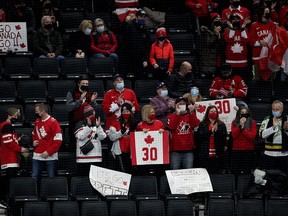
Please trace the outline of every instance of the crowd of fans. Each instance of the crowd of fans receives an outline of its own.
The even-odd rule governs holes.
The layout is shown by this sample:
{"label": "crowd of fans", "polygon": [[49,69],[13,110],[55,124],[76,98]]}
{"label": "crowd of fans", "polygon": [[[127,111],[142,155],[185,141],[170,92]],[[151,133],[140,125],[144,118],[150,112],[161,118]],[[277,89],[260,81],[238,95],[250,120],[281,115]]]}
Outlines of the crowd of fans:
{"label": "crowd of fans", "polygon": [[[193,14],[198,32],[196,47],[196,59],[198,71],[202,76],[212,80],[209,91],[211,99],[236,98],[237,113],[229,129],[219,117],[218,108],[211,104],[206,110],[202,122],[196,117],[197,102],[204,100],[193,76],[192,62],[183,61],[178,72],[174,67],[174,58],[173,45],[169,40],[169,31],[162,26],[155,29],[155,41],[151,44],[151,36],[146,24],[146,12],[141,9],[127,15],[121,24],[123,40],[121,40],[125,49],[121,58],[117,53],[118,43],[117,35],[112,32],[101,17],[94,20],[83,20],[79,26],[79,30],[70,35],[70,47],[64,52],[61,34],[61,23],[53,11],[51,1],[47,0],[42,1],[42,10],[37,19],[32,9],[26,6],[24,0],[14,0],[9,11],[2,11],[2,22],[27,22],[28,39],[31,43],[33,55],[40,58],[57,58],[60,64],[67,57],[86,58],[113,58],[115,71],[119,72],[119,64],[124,65],[121,72],[113,74],[113,87],[104,94],[102,108],[106,118],[105,124],[98,114],[97,92],[89,92],[89,77],[81,76],[74,91],[67,92],[66,107],[69,114],[69,133],[71,144],[75,146],[79,175],[88,175],[90,164],[101,165],[102,157],[101,140],[109,139],[111,152],[117,164],[115,169],[129,173],[140,172],[162,172],[166,169],[174,169],[200,167],[206,168],[210,173],[231,172],[236,175],[250,172],[257,167],[264,169],[279,169],[287,174],[288,152],[288,125],[287,116],[283,113],[284,107],[282,102],[277,100],[272,103],[270,115],[263,120],[258,133],[255,120],[246,102],[247,84],[252,78],[264,80],[270,79],[273,72],[280,70],[282,81],[287,80],[287,57],[286,53],[288,33],[288,1],[253,1],[250,8],[242,7],[240,0],[231,0],[225,8],[221,3],[210,0],[205,1],[187,0],[186,5]],[[33,144],[32,176],[38,180],[45,163],[48,176],[54,176],[58,151],[62,141],[62,133],[58,121],[48,114],[47,105],[37,103],[34,110],[37,115],[33,132]],[[131,167],[130,132],[135,131],[158,131],[162,134],[164,130],[169,130],[170,167]],[[7,112],[7,119],[0,124],[1,138],[1,169],[5,169],[7,175],[12,177],[16,175],[19,167],[18,154],[28,152],[27,148],[21,146],[21,137],[18,137],[13,126],[13,120],[22,114],[12,106]],[[155,87],[155,96],[144,106],[140,107],[135,92],[124,85],[127,73],[133,73],[136,79],[146,78],[145,67],[152,67],[152,77],[160,82]],[[259,162],[256,155],[255,144],[257,134],[266,141]],[[142,119],[139,123],[135,121],[134,114],[141,112]]]}

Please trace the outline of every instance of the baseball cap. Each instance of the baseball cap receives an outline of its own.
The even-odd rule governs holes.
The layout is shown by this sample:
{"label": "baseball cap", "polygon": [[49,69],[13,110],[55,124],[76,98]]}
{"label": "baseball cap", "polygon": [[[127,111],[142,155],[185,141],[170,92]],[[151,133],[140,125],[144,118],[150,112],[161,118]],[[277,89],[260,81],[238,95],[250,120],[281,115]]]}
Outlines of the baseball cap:
{"label": "baseball cap", "polygon": [[163,87],[167,87],[166,86],[164,82],[161,82],[157,84],[157,90]]}
{"label": "baseball cap", "polygon": [[113,79],[114,82],[118,77],[121,77],[123,80],[123,75],[119,74],[115,74],[112,79]]}
{"label": "baseball cap", "polygon": [[146,12],[143,10],[139,10],[136,12],[136,16],[146,16]]}

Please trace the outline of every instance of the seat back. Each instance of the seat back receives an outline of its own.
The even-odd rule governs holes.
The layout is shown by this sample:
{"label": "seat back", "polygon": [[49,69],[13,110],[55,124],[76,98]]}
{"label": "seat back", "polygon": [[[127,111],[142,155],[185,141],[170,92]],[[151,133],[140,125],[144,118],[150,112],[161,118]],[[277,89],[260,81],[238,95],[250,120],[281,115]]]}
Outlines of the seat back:
{"label": "seat back", "polygon": [[58,78],[59,76],[59,66],[58,62],[56,58],[52,59],[53,58],[36,58],[34,59],[33,70],[33,74],[39,78],[41,79],[50,78]]}
{"label": "seat back", "polygon": [[18,82],[18,97],[25,103],[45,102],[46,102],[47,96],[46,82],[42,80],[24,80]]}
{"label": "seat back", "polygon": [[0,102],[15,102],[17,93],[16,88],[15,82],[13,81],[0,81]]}
{"label": "seat back", "polygon": [[157,88],[156,90],[157,84],[160,82],[157,80],[136,80],[135,83],[135,93],[140,103],[141,102],[149,102],[151,98],[153,98],[157,94],[156,92]]}
{"label": "seat back", "polygon": [[113,75],[115,71],[114,67],[114,63],[112,59],[110,58],[90,58],[88,64],[88,73],[95,78],[112,78]]}
{"label": "seat back", "polygon": [[69,124],[69,118],[68,116],[69,114],[66,109],[66,104],[65,102],[63,103],[59,103],[53,104],[52,109],[52,116],[58,121],[61,126],[68,126]]}
{"label": "seat back", "polygon": [[144,199],[151,198],[158,199],[158,193],[157,180],[155,176],[132,176],[131,182],[130,185],[129,193],[131,193],[131,196],[137,198],[137,196],[142,196],[147,198]]}
{"label": "seat back", "polygon": [[24,203],[23,216],[50,216],[50,207],[48,202],[26,202]]}
{"label": "seat back", "polygon": [[263,202],[262,200],[252,199],[242,199],[238,201],[237,206],[237,215],[240,216],[262,216],[264,215]]}
{"label": "seat back", "polygon": [[86,59],[82,58],[66,57],[63,61],[61,65],[61,72],[64,77],[70,78],[74,79],[79,77],[81,75],[86,75],[87,73],[87,66]]}
{"label": "seat back", "polygon": [[210,177],[213,189],[213,192],[210,192],[209,195],[211,197],[223,197],[224,195],[228,197],[234,197],[235,193],[235,179],[233,175],[231,174],[211,174]]}
{"label": "seat back", "polygon": [[234,210],[234,201],[231,199],[210,199],[208,203],[208,216],[233,216],[235,211]]}
{"label": "seat back", "polygon": [[134,201],[130,200],[122,200],[120,201],[113,201],[111,202],[110,211],[110,216],[122,216],[124,215],[135,216],[137,215],[136,210],[136,205]]}
{"label": "seat back", "polygon": [[85,198],[83,199],[89,200],[89,198],[98,199],[97,193],[95,189],[93,188],[91,184],[88,176],[76,176],[71,178],[71,196],[77,200],[77,198],[80,196]]}
{"label": "seat back", "polygon": [[169,200],[167,206],[167,210],[166,215],[169,216],[181,215],[182,216],[193,216],[194,214],[193,209],[193,205],[192,201],[188,200]]}
{"label": "seat back", "polygon": [[94,216],[95,214],[95,212],[97,212],[97,216],[108,216],[108,211],[106,202],[91,201],[87,201],[82,203],[81,212],[81,216]]}
{"label": "seat back", "polygon": [[29,197],[33,196],[37,197],[38,195],[37,188],[37,184],[35,179],[31,177],[16,177],[10,179],[9,188],[9,197],[12,198],[16,196],[22,196]]}
{"label": "seat back", "polygon": [[48,98],[53,101],[56,102],[62,102],[66,101],[66,98],[68,91],[73,92],[73,91],[75,88],[75,82],[72,80],[50,80],[52,81],[48,81]]}
{"label": "seat back", "polygon": [[54,202],[53,205],[52,215],[55,216],[79,216],[79,214],[78,203],[73,201],[63,201],[61,202]]}
{"label": "seat back", "polygon": [[63,177],[60,176],[56,177],[42,177],[41,181],[40,190],[40,197],[44,200],[51,201],[64,200],[68,200],[68,186],[66,177]]}
{"label": "seat back", "polygon": [[143,201],[140,201],[139,204],[139,216],[164,216],[165,214],[164,202],[161,200],[147,200]]}
{"label": "seat back", "polygon": [[7,77],[14,79],[25,79],[30,78],[32,74],[31,63],[29,58],[27,57],[11,57],[5,59],[5,67],[4,72]]}
{"label": "seat back", "polygon": [[288,209],[287,200],[268,200],[266,203],[266,216],[286,216],[288,211]]}

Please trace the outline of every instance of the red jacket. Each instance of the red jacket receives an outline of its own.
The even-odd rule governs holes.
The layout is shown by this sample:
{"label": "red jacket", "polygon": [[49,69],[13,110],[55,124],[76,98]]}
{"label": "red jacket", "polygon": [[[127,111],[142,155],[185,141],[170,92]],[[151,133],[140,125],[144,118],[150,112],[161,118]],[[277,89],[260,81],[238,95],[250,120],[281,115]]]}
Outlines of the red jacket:
{"label": "red jacket", "polygon": [[[114,89],[112,89],[108,91],[104,94],[102,105],[103,111],[106,115],[106,122],[105,126],[106,130],[109,130],[109,128],[113,121],[120,117],[121,113],[120,112],[120,108],[121,104],[119,105],[118,106],[117,101],[120,95],[122,95],[124,102],[132,103],[134,108],[135,108],[135,112],[139,112],[140,110],[140,108],[135,94],[133,90],[126,88],[123,89],[125,90],[121,93],[120,93]],[[112,106],[117,106],[120,107],[116,110],[111,110]]]}
{"label": "red jacket", "polygon": [[[127,135],[123,135],[119,140],[119,144],[120,146],[121,152],[128,153],[130,152],[130,136],[128,133]],[[112,122],[111,127],[114,127],[118,133],[119,130],[120,132],[121,130],[121,125],[120,121],[117,120]],[[129,129],[130,131],[130,128],[128,124],[125,125],[126,130]]]}
{"label": "red jacket", "polygon": [[[214,8],[216,7],[215,2],[214,4],[212,0],[186,0],[185,4],[186,6],[187,7],[192,9],[192,13],[196,16],[200,17],[204,17],[209,16],[208,7],[209,3],[213,9]],[[196,8],[196,4],[199,4],[200,2],[201,6],[200,8]]]}
{"label": "red jacket", "polygon": [[233,67],[247,67],[247,45],[249,41],[249,38],[247,28],[243,31],[239,30],[232,30],[228,28],[225,31],[224,36],[226,43],[226,63],[228,63]]}
{"label": "red jacket", "polygon": [[143,131],[143,129],[149,129],[149,131],[156,131],[160,129],[165,129],[163,124],[162,122],[158,120],[154,120],[152,124],[147,124],[147,123],[143,121],[138,124],[136,128],[136,131]]}
{"label": "red jacket", "polygon": [[230,15],[233,14],[237,14],[240,18],[242,22],[245,18],[250,17],[250,13],[248,9],[244,7],[239,6],[237,9],[233,9],[230,5],[227,9],[226,7],[222,12],[222,16],[221,17],[222,21],[226,21],[228,20]]}
{"label": "red jacket", "polygon": [[118,46],[118,42],[117,39],[112,31],[105,31],[99,35],[98,32],[96,35],[92,35],[91,33],[92,42],[91,40],[91,49],[93,53],[100,53],[106,56],[110,55],[110,54],[115,52]]}
{"label": "red jacket", "polygon": [[193,129],[198,126],[199,126],[200,122],[201,121],[197,118],[195,113],[191,113],[191,114],[180,115],[176,114],[170,114],[168,117],[168,127],[171,131],[172,132],[172,136],[170,142],[170,151],[189,151],[194,149],[195,148],[194,139],[194,134]]}
{"label": "red jacket", "polygon": [[231,128],[231,132],[233,139],[232,150],[254,150],[255,148],[254,144],[256,136],[257,131],[256,124],[256,123],[253,119],[252,121],[251,127],[248,131],[248,129],[244,129],[242,130],[238,127],[236,127],[234,121],[232,123]]}
{"label": "red jacket", "polygon": [[165,39],[162,45],[159,44],[158,40],[152,44],[151,48],[150,53],[149,61],[152,66],[157,63],[160,67],[159,61],[167,61],[168,63],[168,71],[171,72],[173,71],[174,65],[174,54],[173,47],[169,40]]}
{"label": "red jacket", "polygon": [[47,151],[50,157],[51,156],[58,152],[59,148],[62,143],[62,133],[60,125],[57,120],[50,116],[47,119],[43,121],[39,118],[36,119],[32,135],[33,142],[38,139],[39,144],[34,150],[34,154],[41,154],[45,151]]}
{"label": "red jacket", "polygon": [[5,121],[0,124],[1,144],[1,169],[5,169],[11,167],[19,167],[18,157],[18,153],[22,152],[21,151],[21,148],[18,143],[18,138],[17,134],[12,126],[13,125],[9,122]]}
{"label": "red jacket", "polygon": [[244,81],[240,76],[236,75],[229,79],[223,79],[220,77],[216,77],[214,78],[209,90],[211,99],[212,98],[217,98],[218,92],[218,91],[222,89],[222,88],[228,91],[229,91],[232,89],[235,91],[231,97],[238,98],[242,98],[246,97],[247,93],[247,87]]}

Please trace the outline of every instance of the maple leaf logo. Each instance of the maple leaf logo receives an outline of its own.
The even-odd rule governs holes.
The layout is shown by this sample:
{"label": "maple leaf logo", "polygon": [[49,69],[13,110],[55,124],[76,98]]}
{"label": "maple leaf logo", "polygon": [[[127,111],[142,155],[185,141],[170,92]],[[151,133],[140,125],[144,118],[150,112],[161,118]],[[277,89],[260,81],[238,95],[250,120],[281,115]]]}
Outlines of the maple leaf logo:
{"label": "maple leaf logo", "polygon": [[21,30],[21,26],[20,25],[16,25],[15,28],[17,30]]}
{"label": "maple leaf logo", "polygon": [[23,43],[21,43],[20,46],[22,49],[26,47],[27,46]]}
{"label": "maple leaf logo", "polygon": [[205,112],[206,108],[206,106],[200,105],[199,106],[197,110],[197,112],[201,113]]}
{"label": "maple leaf logo", "polygon": [[243,50],[243,46],[241,46],[238,42],[234,44],[231,48],[232,52],[235,53],[241,53]]}
{"label": "maple leaf logo", "polygon": [[154,138],[149,135],[144,139],[144,140],[148,145],[153,143],[154,139]]}
{"label": "maple leaf logo", "polygon": [[127,181],[123,181],[123,185],[126,186],[127,185]]}

